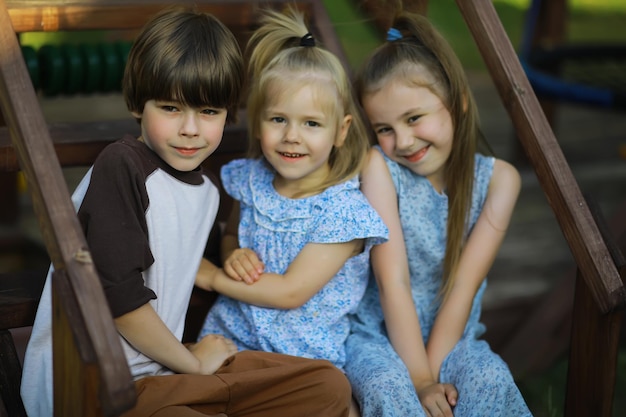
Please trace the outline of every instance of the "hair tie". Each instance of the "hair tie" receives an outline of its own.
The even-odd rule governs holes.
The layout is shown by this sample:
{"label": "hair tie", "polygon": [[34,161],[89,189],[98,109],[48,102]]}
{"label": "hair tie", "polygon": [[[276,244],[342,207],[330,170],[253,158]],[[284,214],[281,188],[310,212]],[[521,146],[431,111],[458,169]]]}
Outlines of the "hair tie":
{"label": "hair tie", "polygon": [[300,40],[300,46],[307,47],[315,47],[315,40],[311,33],[306,33]]}
{"label": "hair tie", "polygon": [[387,33],[387,41],[391,42],[399,40],[403,38],[403,37],[399,30],[393,27],[389,29]]}

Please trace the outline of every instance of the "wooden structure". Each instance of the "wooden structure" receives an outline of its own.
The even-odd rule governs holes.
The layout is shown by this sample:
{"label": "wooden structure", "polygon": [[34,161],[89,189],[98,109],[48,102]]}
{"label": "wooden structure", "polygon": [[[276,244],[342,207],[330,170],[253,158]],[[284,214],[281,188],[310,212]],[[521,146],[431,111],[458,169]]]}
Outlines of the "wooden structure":
{"label": "wooden structure", "polygon": [[[118,30],[138,29],[155,13],[172,3],[167,1],[125,0],[89,1],[60,1],[54,2],[1,0],[0,5],[0,107],[7,127],[0,129],[0,172],[12,173],[20,169],[24,172],[48,252],[56,271],[53,282],[53,307],[55,414],[63,416],[116,416],[133,406],[135,399],[134,387],[116,331],[83,235],[77,220],[60,166],[90,165],[103,147],[127,133],[137,133],[138,126],[132,119],[102,123],[64,124],[48,126],[44,119],[19,46],[16,34],[29,31]],[[25,417],[19,394],[21,369],[9,329],[32,325],[46,271],[40,274],[0,274],[0,416]],[[273,0],[260,2],[233,0],[226,1],[206,0],[202,1],[179,1],[213,14],[226,24],[243,44],[254,28],[259,5],[281,8],[288,3],[295,5],[309,15],[312,30],[321,42],[346,61],[321,1],[297,1]],[[207,163],[210,169],[217,170],[222,163],[244,153],[246,140],[244,124],[227,127],[223,144]],[[3,205],[15,203],[11,197],[14,189],[3,190]]]}
{"label": "wooden structure", "polygon": [[[118,138],[132,126],[109,124],[104,133],[93,125],[75,126],[47,126],[42,116],[14,35],[29,30],[108,29],[136,27],[161,6],[158,2],[110,0],[99,4],[92,1],[51,3],[27,1],[0,1],[0,95],[2,112],[8,127],[0,136],[0,171],[11,172],[21,168],[26,174],[49,254],[57,270],[54,289],[55,381],[57,414],[67,416],[116,416],[133,405],[134,397],[131,381],[110,316],[60,172],[60,165],[89,164],[106,143]],[[580,191],[495,11],[490,0],[456,1],[480,50],[504,104],[516,128],[521,144],[533,167],[577,263],[578,268],[567,389],[566,416],[610,416],[612,402],[621,311],[626,302],[623,257],[607,241]],[[1,347],[10,337],[6,329],[28,324],[32,319],[40,288],[30,288],[25,277],[0,277],[0,285],[13,292],[3,291],[0,299]],[[254,2],[231,0],[194,2],[215,14],[237,33],[253,24]],[[0,403],[0,417],[5,411],[20,417],[19,400],[7,386],[19,379],[19,364],[8,355],[2,358],[0,374],[4,405]],[[309,10],[325,46],[344,56],[320,1],[294,1]],[[210,158],[226,160],[241,150],[232,149]],[[242,134],[246,126],[238,126],[225,134]],[[427,1],[412,1],[425,12]],[[267,1],[262,4],[281,3]]]}

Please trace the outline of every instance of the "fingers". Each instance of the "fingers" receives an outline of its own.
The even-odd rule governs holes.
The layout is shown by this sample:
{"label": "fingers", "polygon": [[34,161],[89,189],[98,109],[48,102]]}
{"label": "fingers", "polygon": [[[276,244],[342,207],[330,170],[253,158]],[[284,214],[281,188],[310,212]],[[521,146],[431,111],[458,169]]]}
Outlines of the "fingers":
{"label": "fingers", "polygon": [[232,253],[230,257],[225,261],[224,270],[230,278],[240,281],[244,281],[248,284],[252,284],[258,280],[263,272],[264,266],[255,253],[248,249],[238,249]]}
{"label": "fingers", "polygon": [[210,374],[214,372],[230,357],[237,353],[238,350],[236,344],[231,340],[221,335],[211,334],[204,337],[189,349],[200,362],[199,374]]}
{"label": "fingers", "polygon": [[450,384],[443,384],[445,394],[448,404],[452,407],[456,405],[458,398],[458,392],[454,385]]}
{"label": "fingers", "polygon": [[[441,384],[435,383],[420,390],[418,394],[420,401],[425,412],[428,417],[453,417],[452,407],[455,405],[458,394],[454,386],[450,384]],[[451,403],[452,400],[454,404]]]}

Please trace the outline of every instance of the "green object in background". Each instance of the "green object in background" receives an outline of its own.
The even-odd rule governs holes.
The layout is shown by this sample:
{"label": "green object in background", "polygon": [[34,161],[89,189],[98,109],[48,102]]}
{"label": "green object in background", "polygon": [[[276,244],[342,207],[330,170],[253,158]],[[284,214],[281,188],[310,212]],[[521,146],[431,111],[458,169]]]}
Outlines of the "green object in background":
{"label": "green object in background", "polygon": [[24,60],[32,83],[35,90],[40,89],[40,77],[39,64],[37,54],[34,48],[30,46],[22,46],[21,49]]}
{"label": "green object in background", "polygon": [[48,96],[53,96],[58,94],[64,89],[66,73],[64,61],[59,47],[55,45],[44,45],[37,51],[41,80],[41,86],[44,94]]}
{"label": "green object in background", "polygon": [[83,88],[85,77],[85,72],[81,56],[78,47],[72,44],[64,44],[60,46],[64,62],[66,74],[66,81],[63,87],[63,93],[70,95],[79,93]]}
{"label": "green object in background", "polygon": [[114,45],[110,43],[101,43],[97,45],[97,52],[99,53],[103,69],[102,74],[101,91],[106,92],[110,92],[118,89],[123,72],[122,63]]}
{"label": "green object in background", "polygon": [[85,72],[85,80],[83,88],[83,92],[87,94],[93,93],[102,89],[103,77],[103,67],[102,58],[95,45],[87,44],[82,44],[78,46]]}

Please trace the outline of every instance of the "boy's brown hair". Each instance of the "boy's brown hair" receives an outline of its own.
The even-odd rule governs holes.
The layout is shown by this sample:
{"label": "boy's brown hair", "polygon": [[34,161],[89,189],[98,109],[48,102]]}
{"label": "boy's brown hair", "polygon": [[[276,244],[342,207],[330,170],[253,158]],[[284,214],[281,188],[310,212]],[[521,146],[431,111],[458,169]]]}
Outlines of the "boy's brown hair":
{"label": "boy's brown hair", "polygon": [[232,32],[216,18],[210,14],[182,8],[167,8],[152,18],[144,27],[135,40],[130,51],[123,79],[123,94],[129,111],[141,114],[147,100],[175,101],[194,107],[204,107],[227,108],[227,122],[235,121],[244,78],[244,66],[240,48]]}

